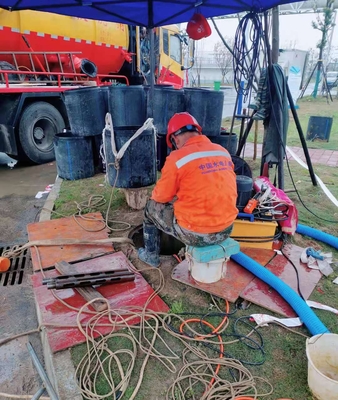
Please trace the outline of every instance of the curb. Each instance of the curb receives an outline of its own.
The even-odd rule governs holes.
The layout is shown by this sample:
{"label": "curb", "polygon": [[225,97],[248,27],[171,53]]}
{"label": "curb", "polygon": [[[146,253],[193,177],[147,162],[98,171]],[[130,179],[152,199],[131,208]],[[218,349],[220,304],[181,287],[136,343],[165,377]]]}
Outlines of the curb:
{"label": "curb", "polygon": [[[83,398],[76,381],[75,370],[69,349],[56,353],[52,352],[48,341],[46,329],[44,327],[40,333],[46,370],[49,378],[55,390],[58,394],[60,400],[82,400]],[[51,191],[48,195],[43,208],[45,208],[40,212],[39,222],[49,220],[51,219],[51,210],[53,210],[55,201],[58,197],[63,179],[57,176],[55,182]],[[37,316],[40,325],[42,321],[40,312],[37,302],[36,304]]]}

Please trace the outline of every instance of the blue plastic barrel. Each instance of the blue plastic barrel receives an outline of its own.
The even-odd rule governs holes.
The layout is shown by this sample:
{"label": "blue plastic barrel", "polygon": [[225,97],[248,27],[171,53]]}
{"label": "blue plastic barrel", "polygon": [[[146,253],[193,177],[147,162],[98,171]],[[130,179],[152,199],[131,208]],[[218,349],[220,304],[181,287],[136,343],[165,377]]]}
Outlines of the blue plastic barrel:
{"label": "blue plastic barrel", "polygon": [[221,133],[220,135],[216,136],[210,136],[209,138],[213,143],[218,144],[227,149],[230,154],[231,155],[235,155],[237,150],[238,140],[237,134],[233,133],[231,135],[228,133]]}
{"label": "blue plastic barrel", "polygon": [[201,126],[204,134],[208,136],[218,136],[221,130],[222,118],[223,111],[224,95],[223,91],[219,91],[197,88],[187,88],[183,90],[185,94],[186,111],[195,117]]}
{"label": "blue plastic barrel", "polygon": [[109,111],[111,114],[114,127],[143,125],[146,119],[146,103],[145,92],[143,86],[128,86],[121,85],[117,86],[111,86],[109,89]]}
{"label": "blue plastic barrel", "polygon": [[57,173],[62,179],[71,180],[75,180],[88,178],[94,176],[94,168],[92,144],[92,137],[84,137],[74,136],[70,133],[61,133],[55,135],[54,142],[55,156],[57,167]]}
{"label": "blue plastic barrel", "polygon": [[105,90],[98,87],[88,87],[84,88],[68,90],[64,92],[65,102],[67,112],[70,126],[73,136],[92,136],[101,134],[105,125],[105,116],[107,111],[105,97]]}
{"label": "blue plastic barrel", "polygon": [[[153,112],[154,124],[159,135],[166,135],[167,131],[167,126],[170,119],[174,114],[185,111],[185,104],[184,91],[180,89],[176,89],[169,87],[161,86],[157,86],[154,88],[153,103]],[[151,115],[149,107],[150,107],[150,90],[147,90],[148,115]]]}
{"label": "blue plastic barrel", "polygon": [[[106,165],[109,183],[112,187],[116,181],[116,187],[119,188],[139,188],[149,186],[156,182],[156,143],[155,135],[152,129],[142,131],[142,134],[132,141],[129,146],[120,162],[118,170],[114,167],[115,157],[112,151],[111,142],[111,135],[110,131],[106,131],[105,140]],[[132,137],[139,127],[120,127],[114,129],[115,145],[118,152],[125,143]],[[117,171],[118,171],[118,176],[116,180]]]}

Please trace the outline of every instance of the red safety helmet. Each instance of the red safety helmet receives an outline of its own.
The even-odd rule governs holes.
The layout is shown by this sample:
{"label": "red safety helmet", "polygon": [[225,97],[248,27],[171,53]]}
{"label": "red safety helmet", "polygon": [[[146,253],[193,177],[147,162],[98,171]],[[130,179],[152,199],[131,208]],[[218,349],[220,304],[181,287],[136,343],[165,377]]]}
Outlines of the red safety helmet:
{"label": "red safety helmet", "polygon": [[205,17],[201,14],[197,13],[195,13],[190,20],[187,25],[186,31],[189,37],[194,40],[199,40],[203,38],[205,38],[211,35],[211,29],[209,24]]}
{"label": "red safety helmet", "polygon": [[203,131],[201,127],[193,116],[187,112],[182,112],[180,113],[176,113],[169,121],[167,130],[166,141],[167,145],[171,150],[173,146],[171,142],[171,137],[172,135],[176,136],[184,132],[191,131],[196,131],[200,133]]}

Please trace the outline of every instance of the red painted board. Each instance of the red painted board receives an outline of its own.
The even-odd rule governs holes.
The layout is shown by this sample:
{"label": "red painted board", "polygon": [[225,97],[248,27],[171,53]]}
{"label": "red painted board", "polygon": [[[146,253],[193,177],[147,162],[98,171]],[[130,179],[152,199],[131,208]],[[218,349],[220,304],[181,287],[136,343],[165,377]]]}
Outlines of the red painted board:
{"label": "red painted board", "polygon": [[[52,295],[52,291],[42,284],[43,277],[41,272],[37,272],[32,277],[33,288],[35,296],[40,312],[42,324],[71,325],[76,325],[77,312],[70,309],[64,305]],[[147,300],[154,292],[152,288],[140,274],[136,274],[135,281],[101,286],[96,288],[102,295],[108,299],[112,308],[121,308],[131,306],[144,306]],[[47,328],[47,336],[52,351],[55,352],[66,349],[84,342],[85,338],[77,328],[65,329],[57,329]],[[114,264],[114,269],[131,268],[131,264],[122,252],[118,252],[113,254],[109,254],[96,259],[84,261],[76,264],[76,271],[100,270],[103,265],[110,265]],[[70,305],[78,309],[86,303],[84,299],[72,289],[56,290],[57,295]],[[170,309],[158,295],[150,303],[148,308],[155,311],[166,312]],[[57,271],[53,269],[45,272],[46,277],[54,277],[59,275]],[[112,331],[110,327],[98,328],[101,334],[107,334]],[[87,321],[93,316],[88,314],[83,314],[83,321]],[[140,321],[136,318],[128,323],[131,325],[136,324]],[[109,321],[102,319],[103,323]]]}
{"label": "red painted board", "polygon": [[[295,317],[296,315],[291,306],[270,286],[259,279],[255,277],[249,284],[240,294],[241,297],[253,303],[261,306],[271,311],[287,317]],[[301,292],[306,300],[315,288],[321,277],[320,271],[311,269],[304,264],[300,262],[300,255],[303,250],[303,248],[290,244],[284,247],[283,252],[292,260],[296,267],[299,275],[300,287]],[[297,292],[297,280],[296,273],[293,267],[283,255],[277,255],[266,267],[270,271]]]}
{"label": "red painted board", "polygon": [[[254,275],[238,264],[230,260],[227,263],[227,270],[224,278],[217,282],[210,284],[201,283],[194,280],[190,274],[187,261],[184,261],[175,267],[172,273],[172,279],[176,280],[180,282],[227,300],[234,303],[238,298],[240,294],[249,283],[254,279]],[[243,250],[243,252],[254,259],[258,262],[264,265],[270,260],[275,253],[273,250],[263,249],[247,248]]]}
{"label": "red painted board", "polygon": [[[99,231],[103,226],[102,222],[82,219],[77,220],[85,229],[78,224],[72,216],[64,218],[28,224],[27,228],[29,241],[44,240],[65,240],[69,239],[92,240],[104,239],[108,238],[108,231],[106,228]],[[104,244],[100,245],[80,245],[58,246],[40,246],[38,249],[43,269],[49,268],[55,265],[55,263],[63,260],[69,262],[86,259],[92,257],[108,253],[113,251],[113,244]],[[40,266],[36,251],[32,246],[31,251],[32,262],[34,271],[40,271]],[[102,214],[98,212],[84,215],[84,217],[94,217],[98,219],[102,219]]]}

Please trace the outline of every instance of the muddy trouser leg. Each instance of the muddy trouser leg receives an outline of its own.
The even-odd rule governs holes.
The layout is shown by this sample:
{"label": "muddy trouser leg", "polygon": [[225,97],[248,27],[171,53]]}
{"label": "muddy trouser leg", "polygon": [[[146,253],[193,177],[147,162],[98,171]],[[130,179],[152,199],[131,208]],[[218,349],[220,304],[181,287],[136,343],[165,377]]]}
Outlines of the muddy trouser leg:
{"label": "muddy trouser leg", "polygon": [[147,203],[145,210],[145,215],[143,225],[144,248],[139,249],[139,258],[144,262],[151,266],[158,267],[160,263],[159,253],[160,255],[160,231],[163,231],[168,234],[172,234],[173,218],[173,209],[171,204],[166,204],[158,203],[150,199]]}
{"label": "muddy trouser leg", "polygon": [[173,203],[158,203],[153,200],[148,200],[145,210],[145,215],[144,224],[153,224],[158,229],[176,238],[185,244],[198,247],[202,247],[220,243],[227,239],[231,233],[233,227],[232,225],[220,232],[205,234],[198,233],[187,230],[178,225],[174,216]]}

